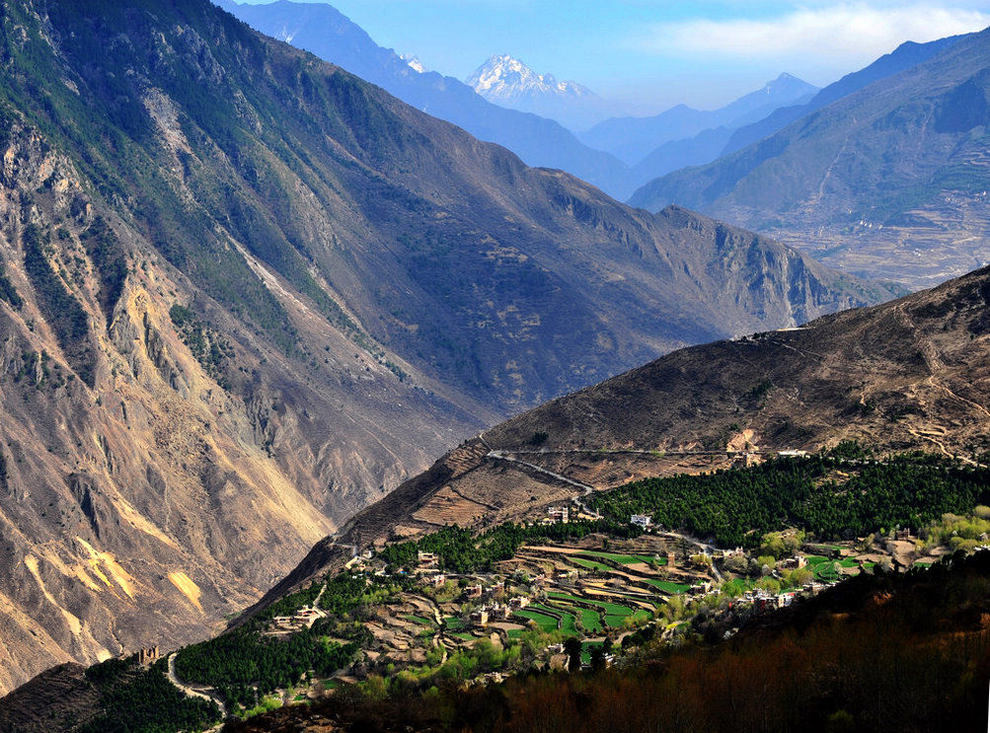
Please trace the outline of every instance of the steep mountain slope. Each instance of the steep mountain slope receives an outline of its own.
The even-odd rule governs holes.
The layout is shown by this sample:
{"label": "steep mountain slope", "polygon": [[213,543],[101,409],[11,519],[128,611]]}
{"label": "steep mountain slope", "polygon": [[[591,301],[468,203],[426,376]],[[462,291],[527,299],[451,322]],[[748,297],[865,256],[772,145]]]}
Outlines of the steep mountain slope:
{"label": "steep mountain slope", "polygon": [[928,60],[948,48],[963,36],[955,36],[925,43],[905,42],[890,53],[881,57],[863,69],[850,73],[819,91],[807,104],[795,104],[779,108],[764,118],[735,130],[723,150],[723,155],[734,152],[773,134],[795,121],[875,82],[894,75]]}
{"label": "steep mountain slope", "polygon": [[986,460],[990,412],[990,274],[990,267],[935,288],[884,305],[828,316],[805,326],[685,349],[590,388],[550,402],[493,428],[449,453],[436,464],[351,520],[341,532],[318,543],[301,564],[263,599],[262,606],[350,556],[350,548],[431,531],[442,525],[487,526],[518,518],[544,506],[567,501],[582,493],[582,487],[609,488],[642,477],[711,470],[730,465],[748,451],[765,454],[787,449],[813,449],[853,438],[882,450],[924,449]]}
{"label": "steep mountain slope", "polygon": [[580,136],[583,142],[595,148],[609,152],[631,165],[637,164],[663,144],[691,138],[705,130],[722,127],[733,129],[761,119],[780,107],[808,100],[818,89],[785,72],[760,89],[750,93],[719,109],[708,111],[697,110],[684,105],[678,105],[658,115],[647,117],[624,117],[605,120]]}
{"label": "steep mountain slope", "polygon": [[465,83],[490,102],[506,107],[536,114],[556,120],[572,129],[585,129],[603,118],[604,101],[589,89],[573,81],[558,81],[552,74],[539,74],[518,59],[504,54],[491,57],[466,79]]}
{"label": "steep mountain slope", "polygon": [[656,216],[624,207],[563,173],[527,169],[515,156],[406,106],[379,89],[287,45],[266,39],[204,0],[63,3],[52,0],[17,0],[0,10],[0,504],[0,688],[8,688],[48,665],[72,659],[88,661],[165,640],[175,644],[206,633],[223,615],[249,602],[297,561],[305,548],[461,437],[511,411],[592,381],[683,343],[798,321],[884,295],[766,240],[675,209]]}
{"label": "steep mountain slope", "polygon": [[492,104],[460,80],[433,72],[419,73],[394,51],[380,47],[359,27],[328,4],[279,1],[268,4],[250,5],[221,0],[218,4],[263,33],[291,43],[378,85],[407,103],[429,114],[456,124],[480,139],[497,143],[510,149],[530,165],[562,169],[595,185],[616,198],[625,199],[635,190],[636,184],[627,180],[625,166],[611,155],[585,146],[569,131],[553,120]]}
{"label": "steep mountain slope", "polygon": [[990,78],[990,30],[959,39],[925,62],[872,84],[801,119],[768,138],[704,167],[676,172],[642,187],[632,199],[633,204],[656,210],[674,201],[805,247],[825,261],[855,273],[893,279],[909,287],[927,286],[990,261],[986,240],[990,227],[985,201],[990,182],[986,158]]}

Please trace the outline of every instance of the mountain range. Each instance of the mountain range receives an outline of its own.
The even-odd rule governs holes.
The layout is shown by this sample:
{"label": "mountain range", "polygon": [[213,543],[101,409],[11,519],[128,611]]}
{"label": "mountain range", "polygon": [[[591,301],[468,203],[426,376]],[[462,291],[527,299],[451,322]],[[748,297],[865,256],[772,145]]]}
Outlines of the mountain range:
{"label": "mountain range", "polygon": [[[603,121],[579,138],[555,119],[583,130],[593,118],[600,119],[608,105],[574,82],[540,82],[553,77],[542,76],[510,56],[496,56],[475,73],[478,77],[487,66],[492,80],[504,73],[511,73],[511,84],[504,83],[482,94],[457,79],[425,70],[393,51],[377,46],[368,34],[329,4],[280,1],[264,4],[239,4],[229,0],[219,0],[220,5],[259,31],[309,51],[377,85],[416,108],[460,126],[478,138],[505,146],[521,157],[527,164],[562,169],[596,186],[614,198],[625,200],[641,185],[680,166],[710,162],[724,147],[736,126],[759,119],[781,106],[808,99],[816,88],[786,74],[717,111],[698,111],[682,105],[653,118],[622,118]],[[561,93],[558,84],[564,84],[568,92]]]}
{"label": "mountain range", "polygon": [[637,186],[627,181],[625,166],[612,155],[586,146],[561,124],[553,120],[491,103],[458,79],[435,72],[417,70],[393,50],[377,46],[366,32],[328,4],[291,2],[285,0],[259,5],[220,0],[219,5],[261,32],[312,53],[384,89],[413,107],[457,125],[481,140],[494,142],[511,150],[528,164],[565,170],[619,198],[626,198]]}
{"label": "mountain range", "polygon": [[720,130],[727,143],[733,130],[763,119],[777,109],[807,102],[818,92],[817,88],[787,73],[783,73],[760,89],[747,94],[720,108],[708,111],[698,110],[682,104],[651,117],[622,117],[605,120],[581,135],[582,141],[594,148],[609,152],[630,165],[637,165],[664,144],[688,140],[706,131]]}
{"label": "mountain range", "polygon": [[929,286],[990,261],[985,200],[990,183],[987,172],[988,80],[990,76],[990,30],[923,46],[904,46],[857,77],[844,80],[837,91],[825,90],[803,115],[775,133],[705,166],[674,172],[641,188],[630,200],[634,205],[657,210],[672,201],[775,236],[851,273],[896,281],[909,288]]}
{"label": "mountain range", "polygon": [[0,614],[6,630],[0,652],[0,688],[9,689],[43,668],[70,659],[93,661],[161,641],[181,643],[206,634],[285,574],[309,546],[459,440],[521,409],[589,384],[685,344],[799,323],[838,309],[884,300],[890,292],[830,270],[779,244],[673,206],[656,215],[624,206],[563,172],[528,168],[510,152],[418,111],[337,67],[259,34],[204,0],[101,2],[81,6],[44,0],[20,0],[4,5],[0,27],[0,151],[0,334]]}

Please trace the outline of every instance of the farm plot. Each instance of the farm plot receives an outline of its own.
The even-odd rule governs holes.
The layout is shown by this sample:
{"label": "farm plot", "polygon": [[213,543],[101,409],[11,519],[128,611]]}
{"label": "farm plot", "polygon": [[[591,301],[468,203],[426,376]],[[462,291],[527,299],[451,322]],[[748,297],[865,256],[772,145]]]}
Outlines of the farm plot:
{"label": "farm plot", "polygon": [[557,619],[545,613],[533,610],[529,608],[516,611],[514,615],[520,618],[533,621],[543,631],[548,633],[558,630],[558,623]]}

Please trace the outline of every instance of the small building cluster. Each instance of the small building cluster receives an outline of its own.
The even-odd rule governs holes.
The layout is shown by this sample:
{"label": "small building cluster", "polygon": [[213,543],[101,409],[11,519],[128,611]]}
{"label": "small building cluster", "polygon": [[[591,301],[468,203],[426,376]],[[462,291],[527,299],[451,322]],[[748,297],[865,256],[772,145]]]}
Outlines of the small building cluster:
{"label": "small building cluster", "polygon": [[303,607],[290,616],[276,616],[272,620],[267,633],[274,636],[285,635],[311,628],[315,621],[328,615],[323,611],[313,607]]}
{"label": "small building cluster", "polygon": [[152,664],[160,658],[159,647],[157,645],[146,648],[138,649],[137,655],[138,663],[141,665],[146,666]]}
{"label": "small building cluster", "polygon": [[643,529],[648,529],[652,524],[652,518],[647,515],[641,515],[633,514],[630,519],[630,523]]}

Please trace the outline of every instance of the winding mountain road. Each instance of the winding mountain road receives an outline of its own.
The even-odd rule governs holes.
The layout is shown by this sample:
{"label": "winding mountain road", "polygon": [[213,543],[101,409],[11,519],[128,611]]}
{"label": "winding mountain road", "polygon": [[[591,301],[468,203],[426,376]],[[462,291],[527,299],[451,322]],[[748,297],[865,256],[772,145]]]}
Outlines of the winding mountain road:
{"label": "winding mountain road", "polygon": [[169,655],[168,660],[167,678],[173,685],[186,695],[190,697],[195,697],[213,702],[218,706],[221,716],[224,721],[227,717],[227,710],[225,704],[215,692],[211,688],[205,687],[195,688],[180,681],[177,676],[175,670],[175,659],[178,652],[174,652]]}

